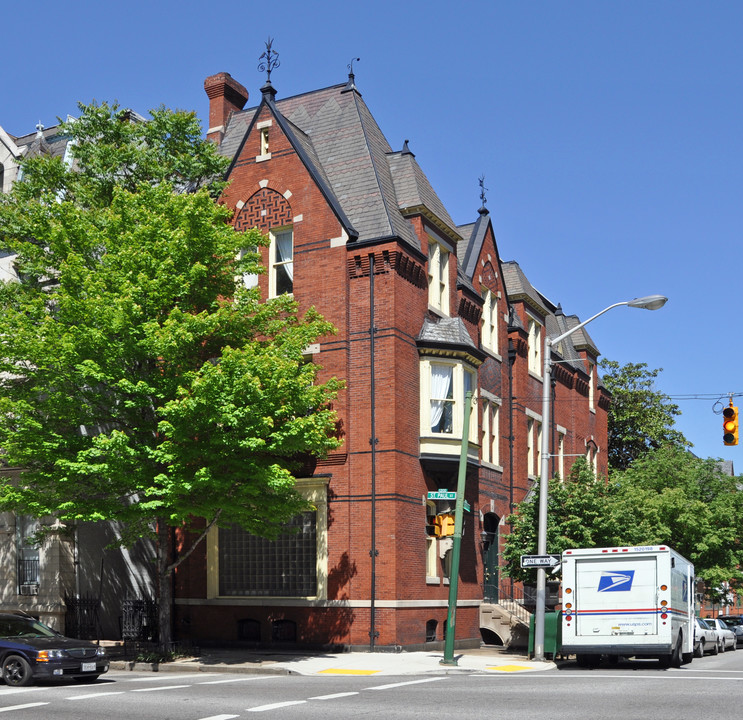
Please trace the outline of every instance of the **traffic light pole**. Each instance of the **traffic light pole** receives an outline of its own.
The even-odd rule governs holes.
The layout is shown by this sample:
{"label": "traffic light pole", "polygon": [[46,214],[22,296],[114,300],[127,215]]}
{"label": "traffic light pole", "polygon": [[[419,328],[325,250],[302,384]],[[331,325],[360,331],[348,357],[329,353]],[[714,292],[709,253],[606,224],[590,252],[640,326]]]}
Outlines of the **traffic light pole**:
{"label": "traffic light pole", "polygon": [[454,651],[456,616],[456,610],[458,595],[458,582],[461,548],[463,521],[464,501],[469,432],[469,424],[472,400],[472,392],[467,390],[464,403],[463,416],[462,441],[458,472],[457,491],[455,505],[455,522],[450,573],[449,597],[444,656],[440,664],[457,666],[457,661],[454,657]]}

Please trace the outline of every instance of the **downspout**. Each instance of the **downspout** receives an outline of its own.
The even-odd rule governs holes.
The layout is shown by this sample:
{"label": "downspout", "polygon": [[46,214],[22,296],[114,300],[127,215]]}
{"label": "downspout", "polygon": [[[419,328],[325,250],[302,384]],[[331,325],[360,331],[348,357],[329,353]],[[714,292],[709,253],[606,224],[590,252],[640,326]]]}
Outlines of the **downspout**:
{"label": "downspout", "polygon": [[[508,367],[509,389],[509,434],[508,438],[509,442],[509,511],[512,515],[514,511],[514,426],[513,420],[514,410],[513,375],[513,367],[517,354],[515,345],[512,339],[508,339]],[[510,581],[511,598],[513,596],[513,589],[514,582],[511,576]]]}
{"label": "downspout", "polygon": [[376,639],[379,634],[376,628],[376,560],[378,553],[376,546],[376,446],[378,442],[376,436],[375,423],[376,419],[375,412],[375,318],[374,289],[375,261],[374,254],[369,254],[370,279],[370,394],[371,414],[370,423],[371,435],[370,439],[371,453],[371,545],[370,553],[371,561],[370,612],[370,627],[369,631],[370,645],[370,652],[374,652]]}

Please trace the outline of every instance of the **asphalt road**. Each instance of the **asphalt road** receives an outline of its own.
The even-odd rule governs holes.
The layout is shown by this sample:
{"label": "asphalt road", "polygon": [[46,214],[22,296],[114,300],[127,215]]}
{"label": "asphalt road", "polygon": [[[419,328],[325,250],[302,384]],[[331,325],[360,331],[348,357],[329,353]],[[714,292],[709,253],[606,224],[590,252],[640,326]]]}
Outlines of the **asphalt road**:
{"label": "asphalt road", "polygon": [[16,689],[0,685],[0,719],[34,720],[49,717],[59,720],[101,719],[106,720],[228,720],[252,717],[335,720],[381,716],[394,719],[452,716],[493,720],[519,718],[534,720],[695,720],[712,716],[731,720],[740,716],[743,697],[743,651],[705,658],[679,669],[662,670],[653,662],[628,662],[587,671],[570,662],[548,672],[499,674],[485,672],[401,677],[337,676],[277,676],[211,673],[138,673],[113,671],[92,685],[71,683]]}

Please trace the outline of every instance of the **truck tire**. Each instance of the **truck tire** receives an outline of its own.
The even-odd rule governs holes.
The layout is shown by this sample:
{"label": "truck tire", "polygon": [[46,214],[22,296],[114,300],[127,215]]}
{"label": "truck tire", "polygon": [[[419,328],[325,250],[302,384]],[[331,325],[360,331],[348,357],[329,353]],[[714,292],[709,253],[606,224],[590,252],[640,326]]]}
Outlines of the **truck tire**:
{"label": "truck tire", "polygon": [[672,653],[671,658],[671,666],[675,668],[680,668],[682,664],[682,652],[683,636],[681,632],[679,634],[676,645]]}

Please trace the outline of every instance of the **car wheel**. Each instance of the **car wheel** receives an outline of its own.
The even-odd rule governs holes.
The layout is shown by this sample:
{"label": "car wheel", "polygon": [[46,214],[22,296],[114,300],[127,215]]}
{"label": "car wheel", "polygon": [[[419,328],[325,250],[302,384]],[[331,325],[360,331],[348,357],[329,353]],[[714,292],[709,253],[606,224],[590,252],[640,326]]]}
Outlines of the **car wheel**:
{"label": "car wheel", "polygon": [[715,642],[711,651],[712,656],[713,655],[717,655],[719,651],[719,647],[717,642]]}
{"label": "car wheel", "polygon": [[724,653],[726,649],[725,643],[724,639],[720,641],[719,646],[719,652]]}
{"label": "car wheel", "polygon": [[694,647],[694,651],[693,653],[695,658],[702,658],[704,654],[704,641],[702,640]]}
{"label": "car wheel", "polygon": [[32,677],[31,667],[24,657],[17,655],[9,655],[4,660],[2,666],[2,676],[7,686],[25,686],[31,683]]}
{"label": "car wheel", "polygon": [[737,641],[734,641],[731,646],[731,650],[734,651],[738,650],[737,649]]}

